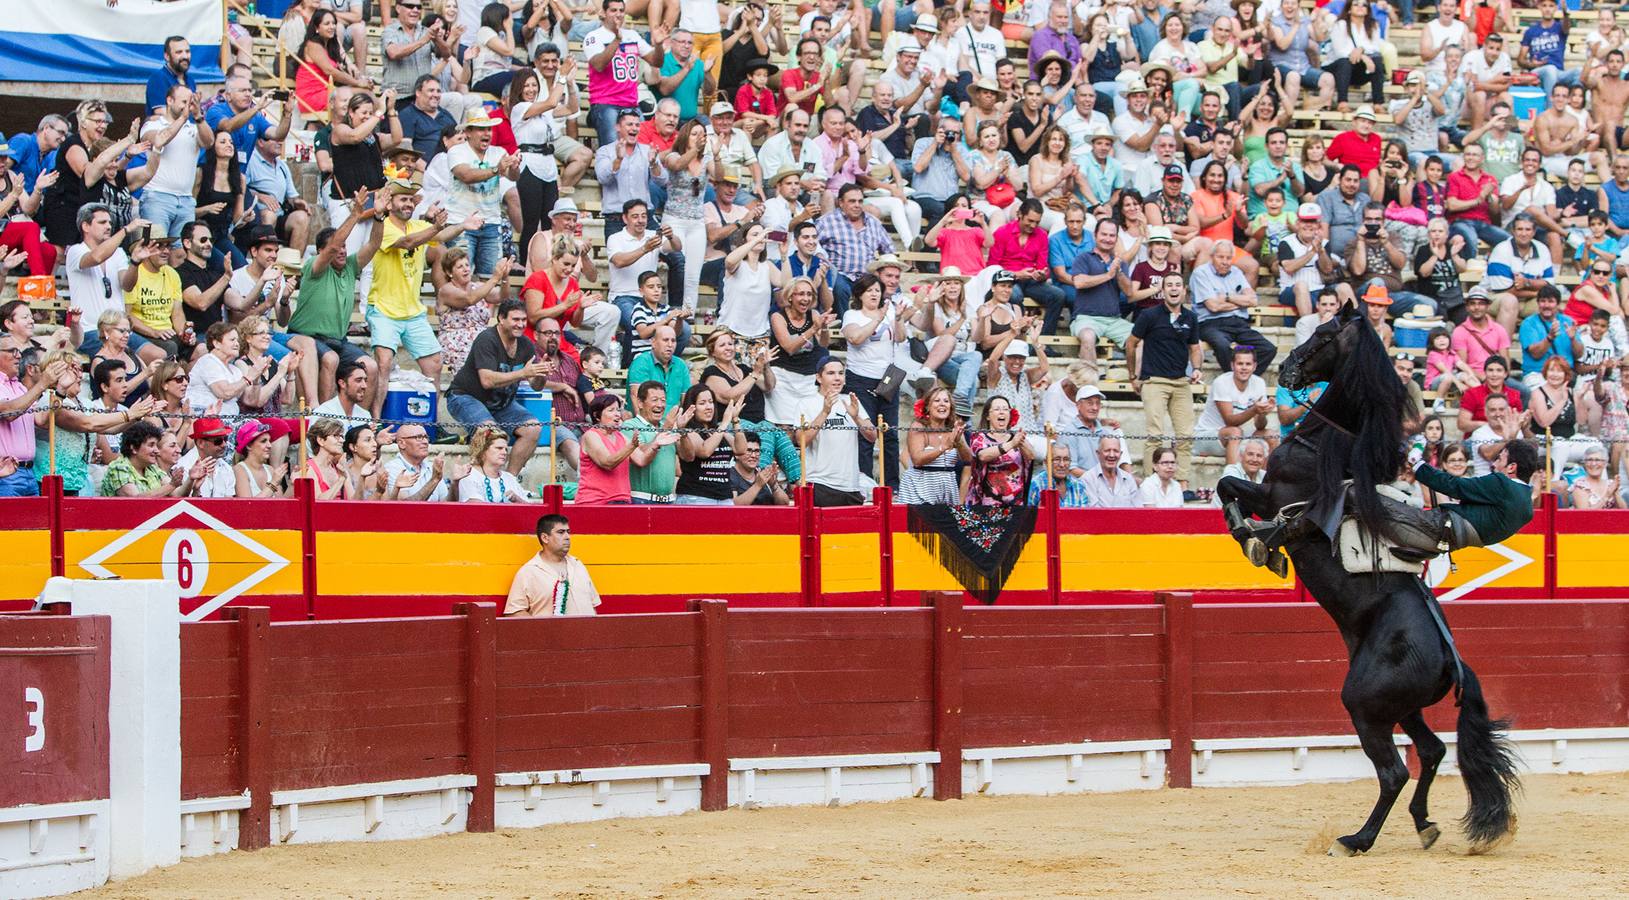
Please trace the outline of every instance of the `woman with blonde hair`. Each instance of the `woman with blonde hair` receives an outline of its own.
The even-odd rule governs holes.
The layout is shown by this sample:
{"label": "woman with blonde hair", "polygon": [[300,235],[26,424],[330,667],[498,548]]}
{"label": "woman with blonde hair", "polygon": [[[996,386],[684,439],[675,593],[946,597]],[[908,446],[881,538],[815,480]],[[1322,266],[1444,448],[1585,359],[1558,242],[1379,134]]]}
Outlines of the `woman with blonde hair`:
{"label": "woman with blonde hair", "polygon": [[[96,413],[80,399],[80,393],[83,376],[83,358],[73,350],[52,350],[40,362],[41,373],[61,369],[61,375],[46,390],[44,407],[33,413],[35,432],[34,472],[37,478],[54,472],[63,478],[64,493],[70,496],[85,494],[90,487],[89,468],[95,443],[93,435],[122,433],[151,409],[152,400],[136,403],[133,410]],[[55,455],[53,463],[50,407],[55,407]]]}
{"label": "woman with blonde hair", "polygon": [[[139,140],[141,119],[134,119],[128,133],[120,140],[106,144],[99,151],[92,148],[103,141],[113,120],[106,104],[99,100],[87,100],[80,103],[75,114],[77,128],[57,150],[54,183],[47,189],[43,203],[43,217],[46,239],[61,249],[81,242],[77,218],[82,206],[107,200],[105,193],[111,188],[117,190],[115,182],[128,179],[123,166],[114,165],[120,158],[146,153],[151,149],[149,142]],[[131,208],[127,205],[111,210],[115,231],[130,220]],[[156,172],[156,153],[152,163],[145,171]]]}
{"label": "woman with blonde hair", "polygon": [[190,412],[187,399],[190,377],[185,365],[173,360],[165,360],[155,369],[149,381],[149,389],[157,404],[149,417],[163,430],[175,434],[182,443],[183,450],[187,449],[190,441]]}
{"label": "woman with blonde hair", "polygon": [[259,315],[246,317],[237,326],[240,354],[233,365],[248,382],[238,399],[239,412],[254,417],[267,426],[270,435],[271,459],[274,465],[285,461],[291,443],[298,440],[301,428],[300,419],[283,416],[284,409],[294,401],[296,373],[302,358],[302,350],[293,350],[279,366],[270,361],[269,349],[272,343],[272,329],[269,321]]}
{"label": "woman with blonde hair", "polygon": [[[967,277],[954,267],[946,267],[928,290],[931,302],[911,319],[914,335],[927,343],[927,354],[922,366],[955,387],[952,396],[956,414],[964,418],[970,418],[976,397],[983,360],[978,348],[984,336],[985,319],[973,315],[966,298]],[[929,389],[930,385],[917,384],[919,392]]]}
{"label": "woman with blonde hair", "polygon": [[779,356],[769,362],[776,369],[769,384],[765,389],[765,418],[778,426],[798,425],[799,409],[804,401],[818,396],[816,377],[821,359],[831,340],[830,327],[836,320],[835,314],[815,312],[816,287],[811,279],[800,277],[791,280],[783,290],[782,307],[771,314],[771,331]]}
{"label": "woman with blonde hair", "polygon": [[509,440],[505,432],[496,426],[480,426],[471,437],[469,445],[471,472],[456,482],[457,497],[460,502],[504,503],[509,502],[528,503],[534,500],[515,476],[506,469],[509,459]]}
{"label": "woman with blonde hair", "polygon": [[165,359],[164,350],[155,344],[144,344],[139,351],[130,348],[131,325],[128,314],[124,309],[103,311],[95,324],[100,346],[90,361],[91,368],[103,361],[114,360],[125,363],[127,375],[127,402],[133,401],[147,394],[149,387],[148,382],[158,364]]}

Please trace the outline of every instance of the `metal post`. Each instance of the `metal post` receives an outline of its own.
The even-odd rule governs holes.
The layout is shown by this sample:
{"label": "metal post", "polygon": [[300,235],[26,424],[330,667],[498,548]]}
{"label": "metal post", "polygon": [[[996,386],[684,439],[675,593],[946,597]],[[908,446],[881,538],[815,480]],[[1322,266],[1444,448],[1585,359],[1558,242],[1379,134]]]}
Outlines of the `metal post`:
{"label": "metal post", "polygon": [[558,456],[553,438],[555,429],[558,425],[558,417],[551,404],[551,415],[548,434],[546,439],[550,446],[549,484],[557,484],[557,468]]}
{"label": "metal post", "polygon": [[56,458],[57,430],[57,412],[60,401],[52,398],[49,402],[48,423],[48,443],[49,465],[48,474],[57,475]]}
{"label": "metal post", "polygon": [[876,444],[876,484],[885,485],[885,446],[884,439],[887,426],[880,411],[876,417],[876,429],[877,433]]}
{"label": "metal post", "polygon": [[797,445],[799,460],[800,475],[798,485],[802,488],[807,482],[806,448],[801,433],[807,424],[805,416],[800,415],[798,429],[794,434],[794,441]]}
{"label": "metal post", "polygon": [[308,442],[306,438],[309,427],[307,419],[307,399],[302,395],[300,401],[299,409],[301,426],[298,435],[300,437],[298,451],[299,469],[295,479],[307,477],[308,461]]}

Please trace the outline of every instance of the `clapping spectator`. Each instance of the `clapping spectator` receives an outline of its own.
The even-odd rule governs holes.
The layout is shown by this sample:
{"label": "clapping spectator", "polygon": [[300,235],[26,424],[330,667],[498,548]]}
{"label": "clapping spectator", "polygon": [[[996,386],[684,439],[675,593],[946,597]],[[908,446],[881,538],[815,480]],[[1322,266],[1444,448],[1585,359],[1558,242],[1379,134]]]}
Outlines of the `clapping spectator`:
{"label": "clapping spectator", "polygon": [[385,500],[398,500],[439,502],[449,499],[451,482],[467,472],[460,472],[458,467],[448,468],[445,456],[437,455],[433,461],[429,460],[429,436],[424,426],[416,423],[406,423],[398,427],[396,434],[397,456],[384,465],[386,481]]}
{"label": "clapping spectator", "polygon": [[481,333],[472,344],[467,361],[454,377],[449,388],[447,403],[448,411],[462,424],[473,427],[495,422],[516,438],[515,452],[508,460],[510,473],[518,475],[536,447],[541,431],[538,420],[516,400],[518,385],[527,380],[534,389],[542,389],[547,365],[537,358],[537,348],[525,337],[526,311],[520,299],[503,300],[498,309],[497,324]]}
{"label": "clapping spectator", "polygon": [[1602,509],[1623,509],[1623,503],[1620,494],[1620,478],[1606,476],[1608,457],[1607,450],[1598,444],[1592,444],[1584,452],[1583,459],[1584,475],[1571,484],[1570,497],[1573,508],[1589,510]]}
{"label": "clapping spectator", "polygon": [[762,222],[749,225],[739,244],[725,257],[723,287],[718,325],[745,339],[754,340],[768,337],[772,294],[782,284],[783,269],[764,258],[768,232]]}
{"label": "clapping spectator", "polygon": [[744,401],[741,397],[721,405],[704,383],[692,386],[683,396],[682,407],[690,425],[677,444],[679,468],[675,502],[694,505],[734,505],[734,496],[728,473],[734,466],[734,460],[744,447],[738,419]]}
{"label": "clapping spectator", "polygon": [[316,490],[316,500],[351,499],[352,487],[344,465],[344,451],[345,429],[337,419],[319,418],[309,422],[306,428],[306,438],[310,451],[302,477],[312,477]]}
{"label": "clapping spectator", "polygon": [[578,489],[574,501],[579,504],[626,504],[631,502],[630,473],[630,458],[640,446],[639,432],[627,433],[621,428],[623,417],[621,398],[607,392],[594,398],[587,407],[588,425],[582,434]]}
{"label": "clapping spectator", "polygon": [[1034,454],[1020,425],[1021,417],[1006,397],[993,396],[986,403],[984,414],[984,428],[973,435],[968,442],[972,465],[965,501],[968,506],[996,506],[1020,504],[1026,496],[1030,467]]}
{"label": "clapping spectator", "polygon": [[965,423],[953,413],[951,393],[942,386],[933,386],[914,404],[914,426],[907,436],[902,462],[899,502],[909,505],[936,504],[953,505],[960,499],[958,465],[971,461],[972,453],[965,436]]}
{"label": "clapping spectator", "polygon": [[637,504],[668,504],[674,501],[678,475],[676,446],[690,420],[691,413],[681,409],[677,402],[669,409],[667,400],[668,392],[659,381],[643,381],[631,390],[636,402],[636,415],[623,429],[638,445],[631,454],[630,486],[633,502]]}
{"label": "clapping spectator", "polygon": [[176,465],[183,471],[188,472],[192,483],[189,494],[208,499],[230,499],[237,496],[237,480],[230,461],[232,428],[214,416],[194,420],[191,433],[193,447],[179,458]]}
{"label": "clapping spectator", "polygon": [[760,434],[747,431],[742,437],[742,451],[736,455],[728,475],[734,504],[739,506],[758,505],[790,506],[792,502],[779,481],[780,466],[773,462],[759,468],[759,463],[762,452]]}
{"label": "clapping spectator", "polygon": [[[1145,310],[1137,316],[1126,349],[1127,367],[1133,373],[1130,387],[1141,395],[1150,434],[1145,451],[1145,462],[1151,465],[1153,453],[1161,445],[1193,431],[1193,386],[1201,380],[1202,352],[1195,313],[1187,303],[1185,285],[1180,277],[1174,276],[1163,279],[1164,304]],[[1190,478],[1187,444],[1178,441],[1178,479]]]}
{"label": "clapping spectator", "polygon": [[795,433],[797,442],[806,451],[804,480],[812,486],[814,505],[823,507],[865,504],[865,499],[861,491],[865,483],[859,468],[859,442],[862,437],[872,441],[878,437],[874,425],[865,418],[858,399],[853,393],[844,393],[845,375],[843,363],[836,359],[827,359],[820,364],[816,378],[818,394],[803,400],[797,411],[798,426]]}
{"label": "clapping spectator", "polygon": [[495,300],[500,300],[507,291],[506,284],[511,267],[501,261],[491,277],[482,283],[473,280],[473,269],[466,250],[455,247],[444,252],[439,263],[442,275],[437,292],[437,304],[444,369],[456,372],[462,368],[474,340],[494,318]]}
{"label": "clapping spectator", "polygon": [[454,484],[458,502],[525,503],[534,501],[514,473],[525,466],[526,458],[522,456],[517,460],[511,459],[509,441],[504,429],[491,425],[485,425],[476,429],[470,440],[471,470]]}
{"label": "clapping spectator", "polygon": [[286,461],[274,467],[271,463],[271,445],[270,428],[258,422],[244,422],[236,429],[234,440],[239,460],[231,469],[234,485],[234,495],[240,499],[285,497],[289,494],[286,479],[288,467]]}
{"label": "clapping spectator", "polygon": [[145,420],[133,422],[122,436],[119,458],[110,465],[103,477],[100,492],[103,497],[152,497],[184,495],[183,482],[162,466],[159,459],[159,446],[165,434],[159,427]]}
{"label": "clapping spectator", "polygon": [[251,316],[240,321],[236,327],[241,353],[234,365],[250,383],[237,399],[240,413],[255,416],[269,428],[273,463],[282,463],[286,457],[290,444],[300,440],[300,423],[298,419],[285,417],[285,410],[293,403],[296,372],[304,363],[304,351],[296,349],[280,362],[271,361],[270,350],[273,343],[271,324],[262,316]]}

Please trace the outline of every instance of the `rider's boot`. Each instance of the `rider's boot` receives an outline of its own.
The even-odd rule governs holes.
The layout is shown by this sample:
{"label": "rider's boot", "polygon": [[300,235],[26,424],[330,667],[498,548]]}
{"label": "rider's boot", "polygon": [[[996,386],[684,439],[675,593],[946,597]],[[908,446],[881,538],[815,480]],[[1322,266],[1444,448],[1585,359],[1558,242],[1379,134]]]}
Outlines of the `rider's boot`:
{"label": "rider's boot", "polygon": [[1391,549],[1393,556],[1409,562],[1424,562],[1457,547],[1451,513],[1447,508],[1421,509],[1383,495],[1378,498],[1384,511],[1381,528],[1382,534],[1397,545]]}

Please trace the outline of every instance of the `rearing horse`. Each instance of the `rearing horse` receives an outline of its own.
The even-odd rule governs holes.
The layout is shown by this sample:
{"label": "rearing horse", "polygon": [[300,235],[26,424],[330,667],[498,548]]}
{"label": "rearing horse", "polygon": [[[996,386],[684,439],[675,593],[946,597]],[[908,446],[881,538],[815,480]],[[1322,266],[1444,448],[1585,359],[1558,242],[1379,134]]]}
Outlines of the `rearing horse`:
{"label": "rearing horse", "polygon": [[[1503,732],[1508,723],[1490,720],[1479,682],[1469,666],[1459,666],[1434,617],[1435,599],[1418,575],[1397,572],[1347,573],[1329,537],[1342,514],[1354,515],[1369,534],[1376,535],[1383,511],[1375,498],[1374,486],[1394,481],[1402,465],[1403,417],[1411,403],[1376,333],[1363,317],[1344,311],[1288,355],[1279,382],[1293,391],[1324,380],[1329,385],[1299,426],[1271,455],[1262,485],[1227,476],[1217,485],[1221,499],[1241,513],[1271,520],[1287,508],[1304,503],[1306,512],[1283,530],[1284,545],[1301,581],[1338,626],[1349,653],[1349,669],[1340,696],[1381,785],[1378,801],[1359,831],[1337,838],[1329,854],[1347,856],[1369,851],[1409,776],[1392,738],[1398,725],[1414,743],[1420,762],[1420,779],[1408,808],[1423,847],[1430,848],[1441,832],[1428,816],[1428,793],[1446,747],[1426,724],[1422,712],[1448,695],[1459,672],[1458,764],[1469,795],[1469,807],[1461,823],[1474,853],[1489,849],[1513,830],[1512,794],[1519,787],[1514,754]],[[1251,531],[1235,528],[1235,535],[1245,544]]]}

